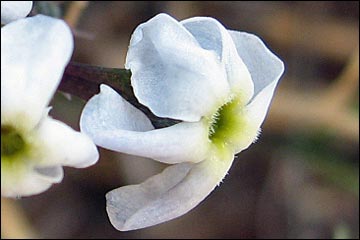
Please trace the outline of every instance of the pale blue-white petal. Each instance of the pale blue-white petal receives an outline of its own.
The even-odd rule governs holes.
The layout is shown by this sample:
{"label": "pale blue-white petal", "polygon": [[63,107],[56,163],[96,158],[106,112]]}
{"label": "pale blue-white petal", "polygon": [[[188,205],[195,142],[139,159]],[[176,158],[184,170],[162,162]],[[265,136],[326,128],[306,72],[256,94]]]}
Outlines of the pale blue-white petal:
{"label": "pale blue-white petal", "polygon": [[250,74],[246,66],[237,53],[236,47],[228,31],[224,26],[215,19],[208,17],[193,17],[185,20],[181,22],[184,26],[196,39],[204,49],[215,51],[223,63],[227,74],[227,80],[231,86],[231,91],[238,95],[241,94],[242,102],[247,103],[253,95],[254,87]]}
{"label": "pale blue-white petal", "polygon": [[284,71],[284,64],[275,54],[271,52],[260,38],[253,34],[243,32],[233,31],[228,31],[233,39],[237,49],[238,53],[250,72],[252,79],[254,83],[254,97],[262,90],[269,85],[274,83],[276,88],[277,83]]}
{"label": "pale blue-white petal", "polygon": [[100,93],[91,98],[86,104],[82,112],[80,123],[81,130],[85,132],[93,132],[110,130],[115,130],[146,131],[154,129],[151,122],[145,114],[130,104],[124,99],[114,90],[110,87],[104,84],[100,85]]}
{"label": "pale blue-white petal", "polygon": [[65,68],[72,54],[73,48],[73,38],[70,29],[64,21],[57,19],[41,15],[37,15],[15,21],[1,28],[1,122],[9,122],[21,118],[29,125],[35,126],[42,117],[62,77]]}
{"label": "pale blue-white petal", "polygon": [[209,146],[208,133],[208,129],[202,122],[196,123],[186,123],[184,122],[165,128],[142,132],[123,130],[114,130],[98,131],[84,132],[92,138],[96,145],[111,150],[153,159],[165,163],[172,164],[182,162],[198,162],[204,160],[207,154]]}
{"label": "pale blue-white petal", "polygon": [[126,60],[126,68],[131,70],[132,73],[131,82],[133,86],[135,95],[141,103],[149,107],[152,112],[157,116],[177,119],[185,121],[199,121],[202,116],[207,116],[212,113],[220,106],[224,103],[229,94],[230,88],[226,78],[226,73],[222,63],[215,52],[203,49],[196,40],[183,25],[168,15],[164,14],[159,14],[147,22],[142,24],[137,27],[132,36]]}
{"label": "pale blue-white petal", "polygon": [[19,19],[26,17],[30,12],[31,11],[33,2],[31,1],[1,1],[1,24],[6,24],[16,20]]}
{"label": "pale blue-white petal", "polygon": [[213,156],[203,162],[196,164],[183,163],[174,165],[167,168],[161,173],[150,178],[141,184],[121,187],[106,194],[107,204],[107,211],[111,222],[115,228],[121,231],[133,230],[151,226],[179,217],[186,213],[195,207],[209,195],[225,176],[231,166],[233,158],[233,154],[229,154],[223,159]]}
{"label": "pale blue-white petal", "polygon": [[198,162],[203,160],[206,156],[209,147],[208,134],[208,128],[202,121],[194,123],[183,122],[170,127],[154,130],[148,118],[139,110],[135,108],[109,87],[102,85],[101,92],[90,99],[83,110],[80,122],[81,131],[90,136],[97,145],[108,149],[125,153],[154,159],[165,163],[192,162]]}

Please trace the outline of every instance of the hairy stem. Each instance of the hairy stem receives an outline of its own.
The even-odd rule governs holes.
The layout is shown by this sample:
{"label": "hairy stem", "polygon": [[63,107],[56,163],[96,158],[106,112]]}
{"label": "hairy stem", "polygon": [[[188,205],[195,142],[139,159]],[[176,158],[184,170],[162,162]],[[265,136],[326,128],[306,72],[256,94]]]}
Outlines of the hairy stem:
{"label": "hairy stem", "polygon": [[146,114],[156,129],[170,126],[180,122],[179,120],[164,118],[160,118],[155,115],[145,106],[139,103],[133,92],[133,89],[130,82],[131,73],[129,70],[113,68],[107,68],[71,62],[66,68],[61,82],[59,86],[58,90],[77,96],[86,101],[90,99],[93,96],[99,93],[99,87],[102,83],[108,85],[118,92],[120,95],[134,106]]}

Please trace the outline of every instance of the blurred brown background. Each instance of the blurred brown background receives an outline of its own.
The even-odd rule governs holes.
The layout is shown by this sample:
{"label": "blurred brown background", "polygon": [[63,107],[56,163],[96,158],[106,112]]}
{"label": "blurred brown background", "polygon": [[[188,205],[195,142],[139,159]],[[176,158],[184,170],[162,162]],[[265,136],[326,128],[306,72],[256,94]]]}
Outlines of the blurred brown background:
{"label": "blurred brown background", "polygon": [[[105,212],[105,193],[122,185],[139,183],[161,170],[165,166],[151,160],[144,160],[109,151],[101,150],[101,159],[95,166],[85,169],[66,168],[63,182],[54,186],[48,191],[42,194],[17,200],[2,199],[1,224],[2,237],[75,238],[359,238],[359,26],[359,2],[252,2],[202,1],[172,2],[168,1],[120,2],[51,2],[35,3],[34,12],[43,12],[65,18],[73,27],[76,42],[73,61],[109,67],[123,68],[126,53],[131,34],[137,25],[162,12],[168,13],[179,20],[194,16],[210,16],[216,18],[227,28],[257,34],[285,62],[286,70],[278,87],[259,140],[248,149],[239,154],[224,182],[197,207],[186,215],[172,221],[146,229],[128,232],[118,232],[111,225]],[[51,115],[78,129],[79,116],[84,103],[76,99],[69,101],[59,93],[54,100]]]}

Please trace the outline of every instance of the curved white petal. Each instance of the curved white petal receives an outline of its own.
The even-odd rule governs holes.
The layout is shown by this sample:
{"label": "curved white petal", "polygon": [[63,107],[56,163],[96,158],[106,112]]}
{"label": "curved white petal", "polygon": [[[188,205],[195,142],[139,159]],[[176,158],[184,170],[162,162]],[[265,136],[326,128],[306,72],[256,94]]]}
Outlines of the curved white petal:
{"label": "curved white petal", "polygon": [[42,159],[38,166],[43,166],[41,167],[58,165],[69,166],[81,168],[87,167],[96,163],[99,157],[99,155],[96,146],[88,136],[82,133],[75,131],[65,124],[49,117],[46,117],[41,123],[38,128],[37,138],[38,137],[42,147]]}
{"label": "curved white petal", "polygon": [[1,112],[2,122],[10,121],[16,118],[20,115],[25,118],[30,125],[35,126],[40,120],[60,81],[65,68],[72,54],[73,48],[73,38],[70,29],[64,21],[42,15],[38,15],[34,17],[30,17],[13,22],[1,28]]}
{"label": "curved white petal", "polygon": [[249,71],[237,53],[236,47],[228,31],[215,19],[208,17],[195,17],[180,21],[183,25],[196,39],[203,49],[215,51],[224,64],[227,75],[227,79],[231,87],[231,90],[237,94],[241,94],[243,103],[247,103],[253,95],[254,87]]}
{"label": "curved white petal", "polygon": [[222,63],[216,54],[212,51],[206,50],[201,47],[193,36],[178,22],[167,14],[159,14],[147,22],[142,24],[137,27],[132,36],[126,60],[126,68],[131,70],[132,74],[131,81],[134,88],[134,92],[139,101],[150,108],[153,113],[160,117],[165,117],[187,121],[198,121],[202,116],[206,116],[215,111],[226,99],[229,93],[229,86],[226,80],[226,73]]}
{"label": "curved white petal", "polygon": [[58,183],[62,181],[64,174],[63,168],[60,166],[52,166],[50,167],[36,167],[34,168],[35,172],[39,174],[42,178],[51,180],[54,183]]}
{"label": "curved white petal", "polygon": [[167,163],[175,163],[187,161],[192,162],[202,161],[205,157],[208,150],[209,144],[207,136],[208,132],[206,125],[201,122],[193,123],[188,123],[184,122],[165,128],[154,130],[148,118],[142,112],[131,105],[113,90],[109,87],[102,85],[100,94],[96,95],[88,101],[82,113],[80,123],[81,131],[89,135],[97,145],[112,150],[134,155],[150,158]]}
{"label": "curved white petal", "polygon": [[225,176],[231,166],[233,158],[233,154],[229,154],[223,159],[219,159],[218,156],[213,156],[207,160],[197,164],[182,163],[168,167],[161,173],[150,178],[141,184],[121,187],[106,194],[107,204],[107,211],[111,222],[115,228],[121,231],[133,230],[151,226],[176,218],[188,212],[196,206],[209,195]]}
{"label": "curved white petal", "polygon": [[233,31],[229,31],[230,34],[236,46],[238,53],[250,72],[252,79],[254,83],[254,99],[258,93],[266,87],[274,82],[275,82],[275,88],[277,83],[284,71],[284,65],[282,61],[273,53],[269,50],[261,39],[255,35],[243,32]]}
{"label": "curved white petal", "polygon": [[231,144],[234,148],[236,154],[248,148],[252,143],[256,141],[261,131],[261,126],[265,118],[269,108],[273,95],[277,82],[278,81],[274,81],[267,86],[258,93],[254,99],[252,99],[251,103],[239,110],[239,115],[241,115],[242,121],[242,130],[235,135],[236,137],[231,139]]}
{"label": "curved white petal", "polygon": [[30,12],[32,8],[32,1],[1,1],[1,24],[6,24],[18,19],[26,17]]}
{"label": "curved white petal", "polygon": [[229,31],[237,47],[237,50],[240,56],[243,60],[250,71],[254,84],[255,90],[253,99],[250,102],[245,108],[241,109],[239,114],[243,115],[245,122],[244,132],[238,134],[242,136],[240,137],[236,147],[236,152],[240,152],[242,150],[247,148],[256,138],[260,131],[260,127],[266,116],[273,96],[274,91],[280,78],[284,71],[284,64],[277,56],[273,54],[257,36],[248,33],[233,31]]}
{"label": "curved white petal", "polygon": [[265,118],[269,108],[273,95],[277,82],[278,81],[273,81],[273,82],[260,91],[252,101],[249,105],[247,105],[243,111],[242,110],[246,124],[246,131],[243,131],[241,141],[237,143],[236,149],[236,153],[237,153],[247,148],[252,143],[256,140],[260,132],[260,128]]}
{"label": "curved white petal", "polygon": [[28,196],[38,194],[43,192],[50,188],[52,184],[61,182],[64,176],[63,169],[59,166],[54,167],[45,169],[38,169],[24,165],[24,169],[10,169],[10,171],[6,171],[2,169],[1,180],[1,195],[4,197],[13,197]]}
{"label": "curved white petal", "polygon": [[114,90],[110,87],[104,84],[100,85],[100,93],[92,97],[86,104],[82,112],[80,120],[80,127],[83,132],[93,132],[109,130],[119,130],[117,129],[136,131],[146,131],[154,129],[150,121],[145,114],[130,104],[124,99]]}
{"label": "curved white petal", "polygon": [[182,162],[197,162],[202,161],[206,157],[209,146],[209,141],[207,137],[208,132],[206,126],[201,122],[197,123],[181,123],[165,128],[144,132],[140,132],[124,130],[115,130],[97,131],[85,132],[92,138],[96,145],[111,150],[153,159],[165,163],[172,164]]}

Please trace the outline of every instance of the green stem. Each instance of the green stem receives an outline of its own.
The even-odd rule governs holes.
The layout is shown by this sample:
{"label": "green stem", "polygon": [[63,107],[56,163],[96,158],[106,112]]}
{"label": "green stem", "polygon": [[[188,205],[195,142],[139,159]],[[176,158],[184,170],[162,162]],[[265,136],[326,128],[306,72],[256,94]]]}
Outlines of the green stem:
{"label": "green stem", "polygon": [[58,90],[77,96],[86,101],[87,101],[93,96],[99,93],[99,87],[102,83],[108,85],[118,92],[120,95],[134,106],[146,114],[156,129],[170,126],[180,122],[177,120],[166,118],[160,118],[155,115],[145,106],[139,103],[133,92],[130,80],[131,76],[131,72],[125,69],[107,68],[71,62],[66,68],[61,82],[59,86]]}

